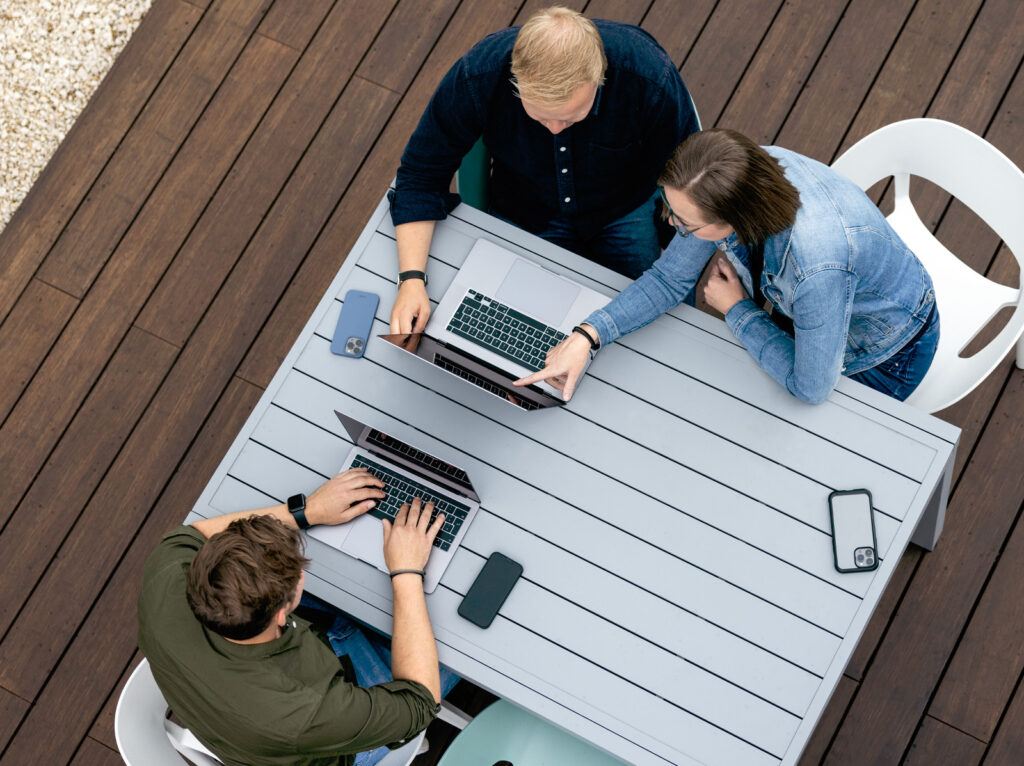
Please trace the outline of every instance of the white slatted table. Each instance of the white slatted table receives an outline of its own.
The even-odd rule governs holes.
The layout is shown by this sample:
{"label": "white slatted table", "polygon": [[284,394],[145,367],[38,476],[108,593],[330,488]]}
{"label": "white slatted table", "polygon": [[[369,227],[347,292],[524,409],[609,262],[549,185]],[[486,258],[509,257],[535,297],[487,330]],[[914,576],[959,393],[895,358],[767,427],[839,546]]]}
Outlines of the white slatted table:
{"label": "white slatted table", "polygon": [[[760,371],[722,322],[684,306],[601,352],[572,402],[564,408],[522,413],[482,391],[469,389],[461,404],[449,395],[462,384],[378,340],[370,340],[364,360],[337,357],[328,350],[343,299],[351,287],[381,296],[373,333],[385,332],[395,293],[396,247],[386,203],[382,202],[200,498],[189,520],[279,502],[295,492],[309,492],[337,470],[350,445],[332,410],[337,409],[468,470],[483,505],[436,592],[427,597],[442,662],[457,673],[634,764],[795,764],[910,538],[932,547],[940,529],[959,430],[844,379],[826,403],[812,407],[795,400]],[[477,237],[487,237],[612,296],[627,280],[464,205],[436,229],[428,271],[432,298],[439,298]],[[310,538],[308,590],[383,631],[391,632],[391,591],[387,576]],[[873,492],[881,565],[875,573],[842,575],[833,569],[826,497],[831,490],[862,487]],[[483,630],[456,616],[457,605],[489,554],[497,549],[523,564],[525,572],[490,629]]]}

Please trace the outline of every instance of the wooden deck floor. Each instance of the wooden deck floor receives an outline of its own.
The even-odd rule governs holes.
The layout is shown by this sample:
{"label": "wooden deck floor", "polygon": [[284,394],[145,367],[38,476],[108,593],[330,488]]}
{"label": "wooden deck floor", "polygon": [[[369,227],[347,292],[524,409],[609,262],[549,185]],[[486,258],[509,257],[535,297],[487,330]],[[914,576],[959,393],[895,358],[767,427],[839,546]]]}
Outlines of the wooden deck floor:
{"label": "wooden deck floor", "polygon": [[[446,68],[483,35],[520,20],[545,2],[514,0],[155,0],[151,10],[0,239],[0,559],[0,761],[5,764],[118,764],[112,710],[124,678],[136,661],[135,605],[142,563],[163,532],[183,519],[382,195],[412,128]],[[982,135],[1024,167],[1024,2],[1007,0],[561,0],[591,15],[640,24],[659,40],[679,66],[706,126],[728,126],[829,162],[857,139],[889,121],[924,115],[952,120]],[[1024,762],[1024,598],[1024,523],[1019,522],[1024,494],[1024,375],[1008,361],[966,400],[941,415],[964,429],[944,536],[934,553],[909,550],[804,757],[807,764],[1018,764]],[[990,230],[938,190],[928,190],[921,216],[952,249],[982,271],[1016,285],[1016,263]],[[460,687],[463,704],[478,708],[487,697]],[[437,745],[451,735],[436,723],[429,736]]]}

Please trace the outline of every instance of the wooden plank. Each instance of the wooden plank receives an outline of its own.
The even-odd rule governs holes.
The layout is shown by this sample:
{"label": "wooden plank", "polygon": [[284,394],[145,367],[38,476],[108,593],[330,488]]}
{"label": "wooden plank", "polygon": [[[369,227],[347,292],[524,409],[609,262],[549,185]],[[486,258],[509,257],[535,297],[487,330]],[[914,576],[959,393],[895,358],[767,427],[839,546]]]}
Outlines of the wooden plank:
{"label": "wooden plank", "polygon": [[140,327],[180,345],[185,343],[270,208],[342,93],[367,46],[388,14],[390,4],[365,1],[338,3],[304,54],[250,140],[148,300],[137,321]]}
{"label": "wooden plank", "polygon": [[454,62],[485,35],[502,28],[511,20],[519,3],[509,0],[487,3],[478,0],[461,4],[378,140],[365,159],[359,172],[304,263],[240,368],[239,375],[259,385],[266,386],[295,337],[338,270],[341,254],[347,253],[394,176],[402,150],[441,78]]}
{"label": "wooden plank", "polygon": [[888,58],[842,142],[841,151],[877,128],[900,119],[922,116],[936,93],[981,4],[981,0],[933,0],[917,4],[910,16]]}
{"label": "wooden plank", "polygon": [[681,74],[699,111],[703,127],[708,128],[718,125],[735,84],[739,82],[761,44],[765,34],[781,5],[779,0],[751,3],[741,0],[723,0],[716,7],[682,67]]}
{"label": "wooden plank", "polygon": [[1019,763],[1024,749],[1024,686],[1019,686],[999,726],[982,763],[988,766],[1000,766]]}
{"label": "wooden plank", "polygon": [[802,766],[813,766],[823,762],[833,735],[840,723],[848,708],[850,702],[857,689],[857,683],[852,679],[844,675],[840,679],[834,692],[813,734],[805,747],[798,763]]}
{"label": "wooden plank", "polygon": [[0,753],[5,748],[18,726],[29,710],[31,703],[19,697],[6,689],[0,687]]}
{"label": "wooden plank", "polygon": [[[29,490],[0,534],[0,557],[28,583],[35,583],[46,571],[52,558],[143,413],[176,357],[178,349],[149,334],[133,329],[126,337]],[[5,633],[32,592],[31,588],[5,588],[0,591],[0,635]],[[0,683],[4,682],[9,665],[0,669]]]}
{"label": "wooden plank", "polygon": [[395,8],[359,65],[356,75],[399,93],[404,93],[458,6],[458,0],[402,0]]}
{"label": "wooden plank", "polygon": [[[1024,56],[1024,4],[1013,0],[986,0],[951,65],[934,100],[928,107],[927,117],[951,121],[980,135],[985,135],[1002,102],[1009,106],[1014,102],[1008,98],[1004,99]],[[978,270],[984,272],[988,264],[970,260],[974,255],[981,255],[987,248],[989,256],[995,247],[986,247],[984,242],[996,239],[990,231],[983,241],[963,236],[973,228],[962,214],[943,228],[958,235],[952,246],[954,252],[963,254],[965,260]],[[912,193],[915,207],[924,224],[934,231],[947,207],[949,196],[933,185],[924,190]],[[990,140],[1019,166],[1024,165],[1024,148],[1018,143],[993,135]],[[946,231],[938,234],[945,239]]]}
{"label": "wooden plank", "polygon": [[183,0],[156,0],[150,8],[21,204],[0,235],[0,317],[5,317],[96,179],[200,20],[203,12]]}
{"label": "wooden plank", "polygon": [[273,39],[298,51],[303,51],[337,0],[306,0],[302,3],[284,2],[275,2],[265,16],[257,29],[257,33]]}
{"label": "wooden plank", "polygon": [[950,504],[942,545],[923,559],[915,577],[862,684],[832,749],[835,758],[888,763],[902,758],[985,579],[1024,498],[1024,472],[1020,472],[1018,446],[1024,436],[1024,421],[1018,416],[1024,406],[1024,373],[1016,372],[1007,387]]}
{"label": "wooden plank", "polygon": [[[84,295],[200,117],[273,0],[223,0],[208,11],[178,58],[76,211],[39,269],[39,277],[76,297]],[[189,199],[191,195],[182,195],[177,202]]]}
{"label": "wooden plank", "polygon": [[139,650],[134,655],[115,686],[109,695],[106,702],[98,715],[89,731],[89,737],[112,749],[117,750],[116,738],[114,729],[116,709],[120,696],[129,677],[142,660],[143,656]]}
{"label": "wooden plank", "polygon": [[[509,25],[522,25],[531,16],[538,11],[551,6],[550,0],[527,0],[523,4],[515,18]],[[582,12],[587,4],[587,0],[569,0],[566,2],[560,2],[559,5],[578,11]]]}
{"label": "wooden plank", "polygon": [[181,242],[289,70],[297,54],[288,47],[259,36],[243,54],[144,209],[120,245],[0,431],[0,468],[8,490],[0,504],[0,520],[5,520],[113,352]]}
{"label": "wooden plank", "polygon": [[713,0],[697,0],[681,4],[671,0],[655,0],[645,16],[641,26],[656,38],[678,67],[682,66],[703,27],[707,22],[716,4]]}
{"label": "wooden plank", "polygon": [[913,0],[852,0],[836,28],[832,38],[815,66],[774,142],[827,163],[835,157],[840,143],[876,77],[914,4]]}
{"label": "wooden plank", "polygon": [[12,311],[0,326],[0,367],[4,372],[0,385],[0,423],[4,420],[27,385],[79,303],[75,298],[34,278],[27,286]]}
{"label": "wooden plank", "polygon": [[585,16],[596,19],[604,19],[634,25],[640,24],[647,12],[652,0],[641,2],[637,0],[589,0],[585,9]]}
{"label": "wooden plank", "polygon": [[[170,471],[164,454],[183,454],[262,323],[256,310],[240,314],[238,306],[273,307],[290,274],[307,250],[396,100],[394,94],[358,78],[351,84],[243,257],[244,268],[236,269],[168,375],[150,407],[91,500],[8,635],[0,645],[0,664],[10,675],[15,689],[38,689],[72,637],[77,620],[82,618],[117,563],[117,552],[125,548]],[[120,526],[104,524],[111,507],[125,508]],[[52,626],[52,614],[62,613],[61,624]],[[320,172],[331,166],[331,177],[326,180]],[[43,647],[38,639],[44,632],[47,638]],[[27,656],[34,658],[30,664],[21,662]]]}
{"label": "wooden plank", "polygon": [[848,0],[798,0],[784,4],[731,97],[719,121],[721,125],[743,132],[759,144],[771,144],[816,64],[832,33],[848,4]]}
{"label": "wooden plank", "polygon": [[[258,399],[260,392],[237,378],[231,384],[162,495],[153,487],[147,497],[125,495],[117,507],[126,508],[136,501],[153,510],[142,527],[131,526],[132,533],[139,532],[130,543],[118,541],[93,549],[124,554],[112,577],[88,615],[69,617],[79,634],[63,656],[4,755],[6,763],[67,763],[111,694],[111,690],[136,650],[136,607],[143,564],[163,534],[181,521],[184,509],[189,508],[199,487],[211,473]],[[180,453],[169,448],[160,463],[167,474],[172,470]],[[111,526],[108,513],[100,523]],[[63,618],[49,623],[64,626]],[[41,642],[50,640],[49,634],[40,637]],[[158,482],[163,487],[167,476]]]}
{"label": "wooden plank", "polygon": [[86,736],[71,762],[71,766],[121,766],[124,762],[116,749],[112,749],[90,737]]}
{"label": "wooden plank", "polygon": [[956,764],[960,766],[969,766],[980,763],[986,748],[986,743],[978,740],[930,716],[926,716],[902,763],[908,766],[930,766],[941,763]]}
{"label": "wooden plank", "polygon": [[957,647],[928,711],[929,715],[984,742],[990,742],[1024,667],[1024,602],[1020,597],[1020,584],[1024,579],[1024,522],[1018,521],[974,611],[964,636]]}

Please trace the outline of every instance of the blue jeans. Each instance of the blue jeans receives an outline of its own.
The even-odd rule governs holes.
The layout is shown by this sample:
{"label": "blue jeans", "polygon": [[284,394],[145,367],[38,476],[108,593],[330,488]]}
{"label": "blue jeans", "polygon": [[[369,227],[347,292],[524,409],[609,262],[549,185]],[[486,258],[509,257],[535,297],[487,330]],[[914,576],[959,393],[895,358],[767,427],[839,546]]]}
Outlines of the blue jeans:
{"label": "blue jeans", "polygon": [[[566,218],[556,218],[535,234],[562,247],[632,279],[636,279],[657,260],[661,252],[654,220],[655,201],[658,196],[656,192],[650,199],[629,213],[606,225],[594,236],[584,239],[577,233],[572,223]],[[517,226],[517,223],[503,217],[491,210],[491,214]]]}
{"label": "blue jeans", "polygon": [[[355,671],[357,684],[364,687],[386,683],[393,680],[390,668],[391,656],[389,642],[374,631],[363,628],[347,616],[314,597],[303,594],[300,604],[304,607],[333,615],[333,622],[327,633],[331,646],[337,656],[348,655]],[[388,749],[382,746],[370,751],[357,753],[354,766],[373,766],[387,755]],[[439,667],[442,697],[446,696],[460,679],[456,675],[442,666]]]}
{"label": "blue jeans", "polygon": [[903,402],[913,392],[923,379],[930,366],[936,350],[940,334],[940,321],[938,312],[934,304],[928,320],[917,336],[890,358],[875,366],[848,377]]}

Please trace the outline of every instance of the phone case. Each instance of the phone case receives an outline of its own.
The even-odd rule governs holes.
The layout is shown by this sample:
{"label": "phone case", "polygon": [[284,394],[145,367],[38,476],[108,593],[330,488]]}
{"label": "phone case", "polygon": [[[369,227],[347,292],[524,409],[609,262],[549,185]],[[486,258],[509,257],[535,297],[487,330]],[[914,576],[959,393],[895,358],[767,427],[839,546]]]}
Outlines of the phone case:
{"label": "phone case", "polygon": [[370,331],[379,301],[378,295],[358,290],[349,290],[346,294],[331,345],[331,351],[335,354],[358,358],[363,356]]}
{"label": "phone case", "polygon": [[517,562],[500,553],[496,552],[490,556],[458,607],[458,614],[482,628],[489,627],[517,581],[523,572],[523,567]]}
{"label": "phone case", "polygon": [[[873,571],[878,568],[877,542],[874,521],[873,501],[870,492],[865,489],[855,489],[851,490],[838,490],[831,493],[828,498],[829,508],[829,516],[832,533],[832,543],[835,569],[841,573],[862,572]],[[845,539],[841,542],[839,538],[843,535],[843,530],[837,530],[834,500],[838,497],[863,494],[866,498],[868,513],[867,517],[868,525],[861,524],[864,528],[860,533],[864,540],[857,540],[866,544],[854,546],[854,567],[844,567],[840,560],[840,546],[845,544]],[[868,541],[866,533],[869,524],[870,532],[870,546],[866,545]]]}

